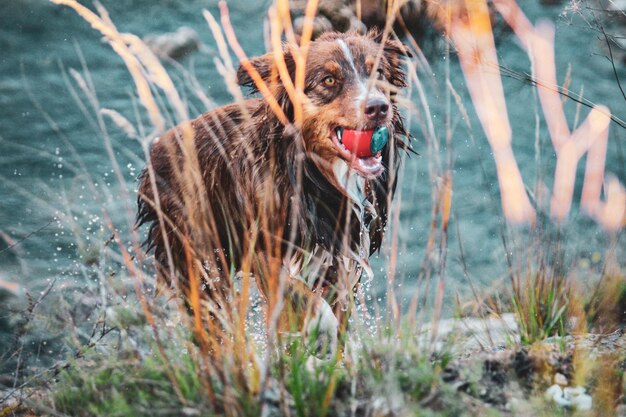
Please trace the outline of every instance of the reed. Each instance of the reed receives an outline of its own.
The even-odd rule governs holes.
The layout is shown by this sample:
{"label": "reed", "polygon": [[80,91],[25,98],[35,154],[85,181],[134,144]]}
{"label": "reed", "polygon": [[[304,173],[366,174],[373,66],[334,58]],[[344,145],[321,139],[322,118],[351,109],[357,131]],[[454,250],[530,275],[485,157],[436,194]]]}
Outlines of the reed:
{"label": "reed", "polygon": [[[283,296],[287,278],[280,264],[256,257],[254,247],[261,243],[280,259],[284,256],[270,233],[284,235],[271,218],[255,218],[253,212],[245,213],[256,227],[244,241],[231,241],[243,252],[243,271],[237,271],[224,259],[216,266],[230,272],[231,281],[221,284],[214,298],[201,291],[202,267],[196,260],[220,247],[215,238],[215,215],[195,197],[204,193],[201,171],[194,150],[189,107],[165,67],[137,36],[119,32],[103,7],[96,2],[95,12],[74,0],[50,0],[73,9],[102,36],[123,61],[133,79],[137,99],[150,126],[132,123],[116,110],[101,107],[88,71],[72,71],[68,87],[78,97],[74,83],[89,102],[83,108],[99,129],[121,189],[130,241],[123,236],[105,209],[107,236],[95,263],[115,263],[127,279],[123,284],[99,270],[99,285],[91,290],[101,295],[97,322],[88,330],[74,326],[68,345],[75,354],[15,388],[10,398],[34,386],[38,396],[20,395],[19,405],[0,410],[1,417],[26,409],[49,415],[212,415],[243,416],[276,415],[314,416],[351,415],[472,415],[464,405],[486,397],[473,388],[481,377],[469,378],[463,389],[450,383],[454,355],[463,352],[467,340],[444,332],[440,324],[446,314],[448,245],[455,221],[454,192],[455,110],[465,117],[467,130],[472,132],[468,108],[473,107],[493,153],[500,199],[495,210],[506,220],[500,232],[508,271],[507,283],[496,289],[505,304],[493,309],[472,282],[472,298],[482,319],[507,309],[515,314],[518,331],[510,333],[510,347],[524,353],[556,339],[562,351],[570,338],[592,331],[610,333],[625,325],[626,279],[616,255],[626,217],[626,190],[616,177],[604,173],[610,121],[620,120],[605,106],[595,105],[581,124],[570,131],[560,96],[568,92],[556,83],[554,29],[551,23],[531,24],[513,0],[494,0],[491,10],[485,0],[426,2],[426,11],[446,37],[445,59],[457,54],[472,100],[464,104],[450,80],[450,66],[446,66],[445,86],[423,77],[428,64],[414,37],[404,34],[416,57],[408,62],[410,87],[398,100],[408,120],[419,126],[425,140],[431,198],[428,234],[417,283],[406,307],[397,292],[400,203],[393,205],[388,234],[385,304],[366,301],[367,295],[361,287],[347,308],[354,310],[343,351],[325,360],[313,360],[311,347],[317,342],[300,337],[298,324],[305,312],[294,310],[285,324],[279,314],[291,304]],[[181,236],[188,267],[187,286],[171,271],[158,271],[141,246],[141,231],[134,231],[134,210],[129,186],[122,175],[112,147],[106,119],[142,148],[150,176],[154,178],[148,144],[173,126],[182,126],[177,139],[182,146],[186,166],[176,177],[188,192],[183,201],[195,236]],[[496,12],[506,21],[532,60],[532,80],[556,155],[553,190],[546,199],[537,202],[538,188],[530,196],[511,146],[514,137],[508,118],[490,13]],[[318,1],[307,1],[302,35],[295,36],[288,0],[277,0],[268,13],[271,43],[279,76],[294,106],[293,129],[301,128],[303,107],[308,103],[304,91],[304,72]],[[573,201],[577,163],[587,154],[580,208],[605,230],[609,242],[600,279],[590,292],[564,266],[563,242]],[[219,19],[206,10],[201,11],[217,44],[216,64],[234,101],[241,104],[245,98],[236,82],[236,68],[230,56],[233,52],[281,123],[290,124],[270,86],[265,83],[238,42],[226,2],[221,1]],[[604,357],[595,362],[585,350],[575,349],[572,381],[594,387],[597,415],[609,415],[624,400],[623,374],[607,368],[619,359]],[[442,88],[446,103],[446,119],[441,133],[430,113],[426,88]],[[404,1],[389,1],[383,38],[407,22],[395,22]],[[282,38],[294,43],[295,78],[291,80],[280,46]],[[165,238],[165,226],[172,222],[159,206],[158,189],[153,180],[154,205]],[[260,299],[252,273],[265,277],[267,300]],[[74,169],[85,176],[87,184],[98,194],[87,167],[79,163]],[[546,381],[533,381],[531,397],[540,399]],[[493,406],[481,412],[510,415],[506,409]],[[197,91],[205,104],[213,103],[207,92]],[[165,277],[170,285],[155,284],[157,273]],[[514,243],[517,238],[531,243],[518,250]],[[542,401],[537,413],[552,409]],[[269,213],[278,203],[268,197]],[[276,191],[270,187],[262,192],[272,197]],[[72,222],[69,209],[61,220]],[[65,294],[69,314],[72,296]]]}

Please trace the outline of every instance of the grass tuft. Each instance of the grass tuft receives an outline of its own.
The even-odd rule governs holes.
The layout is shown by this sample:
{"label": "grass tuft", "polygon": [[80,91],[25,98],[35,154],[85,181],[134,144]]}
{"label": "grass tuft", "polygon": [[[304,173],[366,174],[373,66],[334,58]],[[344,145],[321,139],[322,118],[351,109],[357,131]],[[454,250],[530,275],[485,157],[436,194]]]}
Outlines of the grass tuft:
{"label": "grass tuft", "polygon": [[[395,283],[399,242],[399,203],[391,217],[387,299],[388,312],[377,303],[366,303],[363,288],[355,296],[363,301],[351,319],[345,350],[329,357],[311,355],[317,339],[303,341],[298,328],[279,328],[279,313],[286,301],[274,290],[268,300],[254,300],[255,286],[250,276],[230,268],[233,285],[222,285],[221,304],[207,299],[200,289],[200,267],[194,266],[193,250],[212,248],[211,219],[192,203],[183,202],[202,244],[185,241],[190,273],[188,292],[174,284],[156,295],[153,283],[156,271],[134,230],[129,244],[107,214],[103,216],[112,237],[95,250],[83,251],[90,288],[60,290],[54,316],[38,313],[44,297],[30,298],[11,353],[1,357],[4,368],[10,366],[16,377],[8,393],[0,390],[0,400],[16,400],[0,411],[0,417],[23,411],[72,416],[372,416],[573,415],[542,398],[546,388],[557,381],[592,390],[597,415],[611,415],[620,404],[626,406],[624,370],[626,310],[626,278],[617,261],[625,191],[614,177],[607,178],[606,201],[600,201],[604,169],[601,146],[608,140],[609,110],[598,105],[579,128],[552,138],[557,156],[555,182],[566,186],[531,203],[511,148],[511,135],[491,30],[491,12],[485,1],[467,2],[467,13],[442,7],[440,25],[456,45],[473,103],[494,152],[503,213],[502,239],[510,280],[494,289],[493,302],[483,300],[472,282],[476,315],[496,320],[507,309],[515,314],[517,326],[505,343],[484,344],[482,340],[492,340],[488,323],[481,326],[481,342],[470,345],[471,336],[460,335],[464,319],[458,319],[450,335],[439,331],[444,316],[450,222],[458,222],[453,205],[453,139],[456,123],[450,106],[452,94],[465,120],[469,117],[449,78],[450,66],[446,67],[446,162],[441,161],[442,148],[424,90],[417,58],[408,63],[412,84],[398,101],[423,129],[432,194],[429,234],[414,294],[405,295],[411,306],[403,317]],[[185,103],[164,67],[137,36],[119,33],[101,4],[96,6],[97,14],[73,0],[51,0],[71,7],[103,35],[127,66],[137,87],[136,93],[152,126],[134,126],[113,111],[100,109],[89,77],[73,76],[94,104],[94,113],[110,117],[149,154],[147,144],[173,124],[186,123],[182,139],[193,137]],[[587,213],[605,230],[610,244],[601,258],[612,260],[603,266],[600,279],[591,292],[575,280],[574,269],[565,264],[560,236],[536,235],[538,220],[564,230],[571,205],[577,161],[588,151],[603,164],[588,169],[590,185],[583,189]],[[28,378],[23,378],[26,326],[35,320],[53,324],[68,335],[64,345],[66,360]],[[554,62],[543,62],[532,43],[547,49],[547,57],[555,53],[549,26],[532,27],[512,0],[493,0],[494,7],[507,20],[533,56],[533,64],[550,75]],[[204,15],[217,40],[224,77],[236,100],[244,98],[233,78],[229,46],[245,66],[251,66],[231,27],[226,2],[219,2],[222,26],[206,11]],[[297,74],[288,93],[296,105],[296,121],[302,117],[303,73],[313,23],[309,23],[297,52]],[[287,0],[278,0],[270,15],[273,43],[293,36]],[[270,278],[264,281],[279,285],[280,256],[273,262],[256,258],[253,250],[245,253],[244,272],[256,269]],[[537,93],[546,117],[560,119],[563,108],[558,88]],[[572,154],[569,148],[586,128],[598,138]],[[288,122],[268,87],[259,78],[257,88],[274,105],[279,121]],[[129,230],[134,223],[134,207],[128,192],[123,193]],[[507,234],[536,239],[526,248],[517,248]],[[101,131],[114,166],[116,156],[104,126]],[[256,229],[247,243],[252,249],[264,235]],[[202,195],[201,181],[190,177],[190,189]],[[74,292],[92,293],[84,306]],[[313,16],[317,2],[310,1],[305,15]],[[389,19],[397,11],[398,2],[389,2]],[[494,62],[475,62],[479,51]],[[285,79],[284,62],[278,61],[279,76]],[[123,190],[129,191],[120,172],[116,174]],[[548,120],[549,125],[566,129],[567,124]],[[384,35],[389,37],[393,24],[388,19]],[[269,222],[268,218],[254,219],[258,226]],[[176,121],[163,116],[174,110]],[[267,303],[264,312],[250,310]],[[159,211],[162,227],[168,217]],[[193,169],[179,175],[193,177]],[[10,322],[0,315],[0,326]],[[528,401],[530,409],[516,408]]]}

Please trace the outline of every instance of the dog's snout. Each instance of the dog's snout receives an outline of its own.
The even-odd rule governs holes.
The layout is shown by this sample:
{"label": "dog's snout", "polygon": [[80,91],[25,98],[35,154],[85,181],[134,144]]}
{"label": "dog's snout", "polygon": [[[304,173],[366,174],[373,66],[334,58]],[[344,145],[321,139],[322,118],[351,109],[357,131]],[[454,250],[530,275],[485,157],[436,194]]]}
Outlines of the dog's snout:
{"label": "dog's snout", "polygon": [[380,120],[386,117],[389,109],[389,104],[385,101],[381,99],[375,98],[377,99],[371,99],[366,102],[365,110],[365,114],[369,119],[374,120]]}

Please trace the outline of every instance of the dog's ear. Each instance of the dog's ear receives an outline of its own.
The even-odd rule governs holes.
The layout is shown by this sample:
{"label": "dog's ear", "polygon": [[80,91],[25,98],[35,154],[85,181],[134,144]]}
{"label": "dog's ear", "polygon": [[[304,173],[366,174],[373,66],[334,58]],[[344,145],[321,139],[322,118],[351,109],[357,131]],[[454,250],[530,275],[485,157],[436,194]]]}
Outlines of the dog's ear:
{"label": "dog's ear", "polygon": [[375,28],[373,28],[365,35],[369,37],[377,43],[382,44],[385,59],[388,64],[390,73],[389,82],[397,87],[402,88],[407,86],[406,79],[406,74],[402,62],[402,57],[413,57],[408,47],[391,35],[387,37],[383,44],[384,33]]}
{"label": "dog's ear", "polygon": [[[250,59],[248,62],[259,74],[263,81],[268,82],[271,78],[272,74],[272,70],[274,67],[274,56],[271,52],[262,56]],[[247,65],[241,63],[237,71],[237,83],[241,86],[250,87],[254,92],[258,92],[258,88],[253,78],[248,69],[246,69]]]}
{"label": "dog's ear", "polygon": [[[258,73],[260,77],[269,87],[281,84],[278,72],[276,59],[280,59],[273,53],[268,53],[259,57],[252,58],[248,62]],[[257,84],[244,64],[240,64],[237,73],[237,83],[241,86],[250,87],[252,94],[259,91]],[[291,78],[293,78],[294,74],[294,61],[291,54],[288,50],[283,50],[283,58]]]}
{"label": "dog's ear", "polygon": [[384,48],[384,52],[387,54],[393,54],[401,56],[409,57],[413,56],[408,47],[401,42],[397,39],[388,38],[385,43]]}
{"label": "dog's ear", "polygon": [[[387,38],[383,47],[385,53],[409,57],[413,56],[408,47],[405,45],[392,35],[390,34]],[[384,36],[384,32],[380,31],[375,27],[370,29],[366,35],[377,43],[381,44],[383,40]]]}
{"label": "dog's ear", "polygon": [[407,87],[406,76],[404,65],[402,61],[402,57],[411,57],[412,55],[406,46],[396,39],[388,38],[383,47],[384,54],[389,66],[389,82],[397,87],[402,88]]}

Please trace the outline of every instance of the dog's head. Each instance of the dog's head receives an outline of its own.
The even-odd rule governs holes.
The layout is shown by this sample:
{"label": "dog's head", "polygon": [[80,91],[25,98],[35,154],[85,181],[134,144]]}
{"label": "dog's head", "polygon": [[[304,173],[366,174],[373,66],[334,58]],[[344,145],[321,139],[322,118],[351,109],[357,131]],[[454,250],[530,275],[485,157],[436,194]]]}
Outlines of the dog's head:
{"label": "dog's head", "polygon": [[[383,41],[383,35],[375,30],[365,35],[334,33],[325,34],[310,44],[305,68],[304,89],[305,98],[302,104],[301,134],[305,151],[322,172],[332,177],[338,166],[348,167],[365,178],[376,178],[384,172],[384,155],[389,154],[389,148],[398,146],[397,134],[406,134],[396,107],[394,97],[399,89],[406,86],[401,57],[410,54],[399,41],[389,38]],[[275,55],[271,53],[251,60],[252,64],[278,101],[288,118],[294,119],[294,106],[286,88],[284,79],[280,77]],[[291,80],[295,79],[296,66],[293,47],[285,44],[282,55]],[[238,82],[258,92],[258,87],[245,69],[241,66],[238,72]]]}

